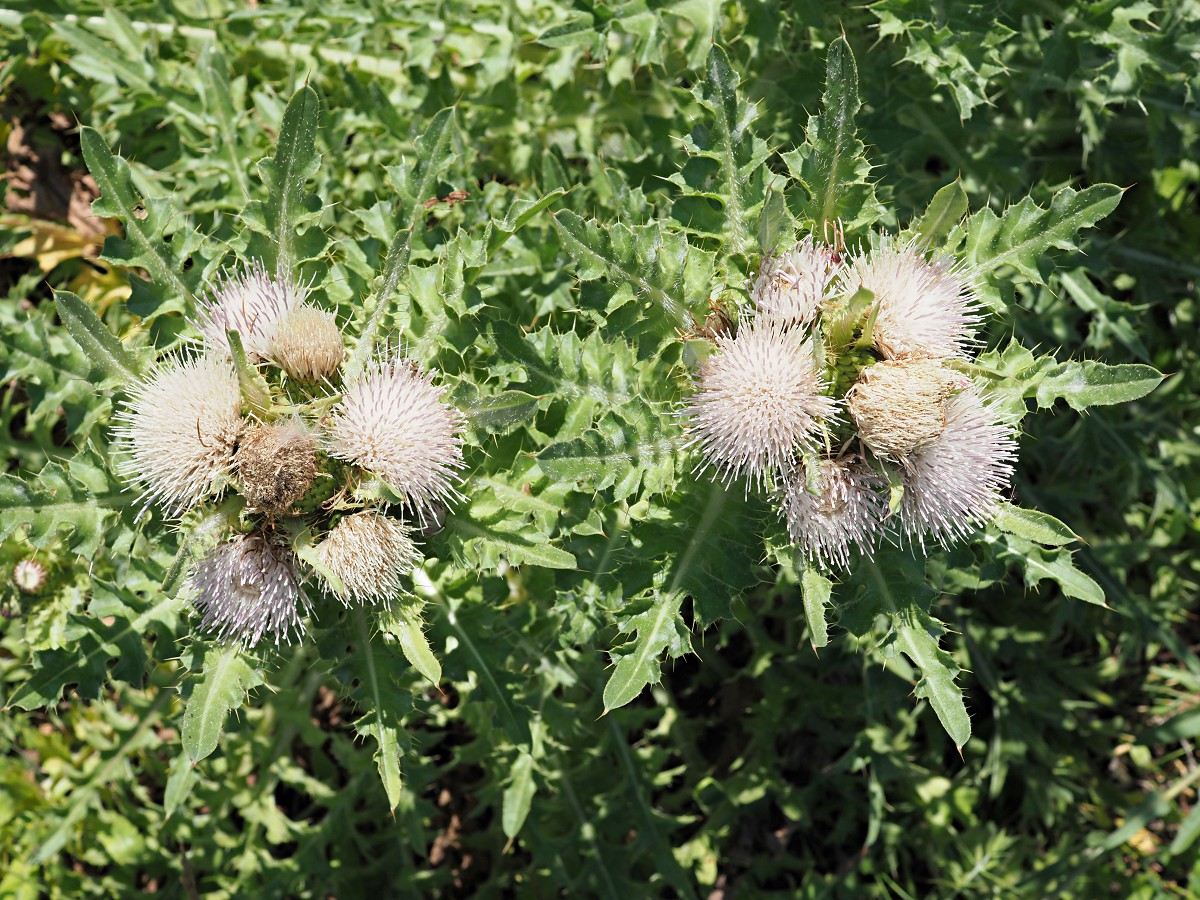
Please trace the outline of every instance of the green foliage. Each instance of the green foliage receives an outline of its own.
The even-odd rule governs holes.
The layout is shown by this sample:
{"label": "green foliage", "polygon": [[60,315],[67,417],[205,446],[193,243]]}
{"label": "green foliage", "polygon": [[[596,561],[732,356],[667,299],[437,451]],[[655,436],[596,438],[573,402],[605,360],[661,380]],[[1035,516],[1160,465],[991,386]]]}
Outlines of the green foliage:
{"label": "green foliage", "polygon": [[[49,213],[21,205],[20,178],[0,179],[0,280],[1,610],[0,895],[83,898],[159,889],[187,896],[1013,896],[1178,896],[1198,891],[1194,696],[1200,689],[1196,644],[1197,384],[1195,52],[1200,16],[1191,4],[927,5],[891,0],[856,8],[818,4],[466,2],[273,6],[51,5],[21,1],[0,12],[0,136],[64,170],[46,183],[115,223],[97,260],[47,243]],[[468,422],[461,498],[420,541],[427,561],[388,610],[343,609],[325,597],[300,644],[252,651],[206,643],[191,612],[185,572],[242,513],[227,503],[167,526],[111,473],[110,416],[129,380],[191,336],[196,300],[219,272],[251,260],[296,273],[344,330],[353,366],[398,345],[437,375]],[[913,236],[977,273],[993,323],[968,371],[1023,431],[1013,495],[993,523],[950,551],[887,547],[846,573],[817,571],[795,556],[767,499],[701,471],[678,408],[705,347],[704,318],[743,311],[760,258],[810,232],[833,239],[839,228],[851,250],[882,229]],[[11,583],[14,566],[30,557],[46,568],[46,583],[30,595]]]}

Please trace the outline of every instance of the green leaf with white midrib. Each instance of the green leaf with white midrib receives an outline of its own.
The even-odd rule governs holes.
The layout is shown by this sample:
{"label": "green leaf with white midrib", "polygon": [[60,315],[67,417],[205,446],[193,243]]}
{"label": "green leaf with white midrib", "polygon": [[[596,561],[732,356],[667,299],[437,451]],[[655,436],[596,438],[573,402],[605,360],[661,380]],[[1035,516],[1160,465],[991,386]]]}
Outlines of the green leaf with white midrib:
{"label": "green leaf with white midrib", "polygon": [[399,644],[406,659],[436,688],[441,682],[441,666],[425,635],[418,605],[415,601],[407,598],[395,602],[394,607],[381,616],[380,627],[384,634],[394,637]]}
{"label": "green leaf with white midrib", "polygon": [[811,565],[805,565],[801,575],[801,594],[810,636],[810,642],[814,650],[828,645],[829,641],[825,612],[831,602],[832,582]]}
{"label": "green leaf with white midrib", "polygon": [[55,302],[59,317],[68,332],[94,365],[104,376],[103,386],[110,387],[129,384],[138,378],[139,370],[137,359],[112,334],[91,308],[75,294],[65,291],[55,291]]}
{"label": "green leaf with white midrib", "polygon": [[1044,254],[1052,248],[1076,250],[1074,239],[1078,232],[1094,225],[1117,207],[1123,193],[1122,188],[1109,184],[1097,184],[1080,191],[1065,187],[1053,196],[1049,208],[1043,209],[1029,196],[1008,208],[999,216],[986,207],[967,219],[965,256],[968,263],[981,275],[987,275],[1010,265],[1036,284],[1044,283],[1038,264]]}
{"label": "green leaf with white midrib", "polygon": [[262,684],[262,673],[241,645],[232,643],[209,648],[204,654],[198,679],[184,710],[181,733],[183,748],[193,763],[205,758],[215,750],[229,713],[242,705],[251,689]]}
{"label": "green leaf with white midrib", "polygon": [[[554,223],[563,245],[582,267],[578,277],[587,280],[603,274],[618,284],[627,283],[641,296],[648,298],[660,307],[674,327],[686,327],[689,323],[688,306],[679,283],[670,285],[670,290],[658,280],[665,273],[654,259],[660,254],[645,241],[671,241],[674,246],[674,256],[687,253],[686,243],[681,236],[662,231],[659,225],[630,229],[618,223],[606,229],[594,221],[585,221],[569,209],[555,213]],[[672,260],[672,254],[659,246],[664,260]],[[681,278],[687,261],[679,258]],[[672,291],[680,291],[677,297]]]}
{"label": "green leaf with white midrib", "polygon": [[206,109],[216,123],[224,153],[224,159],[243,198],[249,198],[251,194],[250,183],[234,122],[236,115],[231,98],[232,93],[227,60],[216,44],[205,43],[201,51],[199,69],[200,92]]}
{"label": "green leaf with white midrib", "polygon": [[500,681],[477,646],[468,629],[463,626],[458,615],[458,602],[451,601],[443,610],[446,621],[470,660],[472,670],[478,675],[484,692],[496,707],[503,727],[514,744],[528,748],[532,743],[528,720],[516,714],[508,691],[501,688]]}
{"label": "green leaf with white midrib", "polygon": [[1003,531],[1042,545],[1057,547],[1080,540],[1064,523],[1049,514],[1036,510],[1025,509],[1003,502],[994,520],[995,527]]}
{"label": "green leaf with white midrib", "polygon": [[[652,591],[648,599],[634,601],[617,619],[621,633],[636,632],[636,637],[612,650],[616,666],[604,689],[605,710],[623,706],[636,698],[647,685],[657,683],[661,676],[660,654],[666,650],[673,659],[691,651],[690,633],[681,617],[682,602],[689,593],[693,596],[697,620],[703,625],[708,624],[704,609],[717,598],[704,597],[705,591],[718,590],[705,566],[739,567],[740,561],[714,547],[714,542],[724,533],[736,529],[739,524],[726,505],[739,500],[730,496],[731,489],[715,482],[706,489],[697,491],[703,498],[700,514],[695,517],[676,511],[688,525],[677,532],[668,529],[667,535],[682,533],[687,539],[682,547],[671,546],[665,584]],[[729,585],[729,595],[735,594],[737,585]],[[726,605],[734,597],[725,596]]]}
{"label": "green leaf with white midrib", "polygon": [[1065,596],[1108,609],[1103,589],[1090,577],[1075,566],[1072,558],[1074,552],[1063,547],[1042,547],[1015,534],[1007,534],[1002,537],[984,533],[982,540],[994,547],[1000,559],[1014,563],[1024,572],[1026,587],[1034,587],[1044,579],[1049,579],[1057,583]]}
{"label": "green leaf with white midrib", "polygon": [[815,127],[816,169],[823,177],[814,185],[809,185],[813,190],[818,223],[830,223],[837,220],[837,196],[842,183],[855,166],[845,164],[854,151],[862,151],[855,139],[856,130],[855,117],[860,106],[857,69],[853,55],[844,37],[839,37],[831,43],[827,54],[826,86],[822,101],[822,111]]}
{"label": "green leaf with white midrib", "polygon": [[[153,623],[171,619],[183,610],[185,604],[181,598],[163,596],[145,610],[127,621],[122,629],[86,647],[76,645],[64,659],[54,655],[55,665],[39,665],[29,679],[20,685],[4,705],[29,710],[53,704],[58,701],[66,684],[79,684],[83,674],[90,670],[102,670],[106,662],[113,658],[112,648],[120,646],[126,639],[138,639],[150,629]],[[49,651],[48,655],[65,653],[61,651]]]}
{"label": "green leaf with white midrib", "polygon": [[954,681],[959,669],[949,653],[940,648],[938,638],[945,631],[924,609],[910,604],[898,610],[893,622],[901,651],[921,670],[922,678],[916,688],[916,697],[928,699],[944,729],[960,750],[971,737],[971,724],[961,689]]}
{"label": "green leaf with white midrib", "polygon": [[[375,760],[389,803],[390,809],[394,811],[399,802],[403,786],[400,764],[402,753],[400,742],[401,725],[398,718],[388,707],[375,658],[375,647],[372,641],[366,611],[356,610],[352,614],[357,641],[357,651],[360,659],[365,660],[365,680],[370,708],[356,727],[360,732],[365,731],[373,736],[377,743]],[[365,730],[360,726],[362,721],[369,722]]]}
{"label": "green leaf with white midrib", "polygon": [[103,460],[90,448],[69,460],[67,468],[57,462],[47,463],[31,486],[26,479],[0,473],[0,539],[6,539],[22,526],[29,529],[26,539],[33,547],[44,547],[58,538],[62,528],[72,529],[65,546],[83,558],[93,559],[101,547],[108,520],[118,511],[135,503],[134,496],[113,483],[104,466]]}
{"label": "green leaf with white midrib", "polygon": [[142,267],[147,271],[151,284],[169,289],[167,301],[155,310],[155,315],[170,311],[184,311],[193,302],[193,288],[179,273],[184,270],[184,263],[160,237],[159,208],[162,204],[143,199],[136,194],[127,163],[113,154],[99,132],[85,126],[80,128],[80,140],[84,158],[100,192],[99,198],[93,202],[92,210],[96,215],[120,218],[125,230],[124,242],[136,249],[130,256],[112,255],[109,251],[120,244],[112,238],[106,239],[104,258],[120,265]]}
{"label": "green leaf with white midrib", "polygon": [[[728,255],[743,254],[753,246],[756,229],[753,221],[766,196],[766,182],[771,173],[762,165],[771,153],[767,144],[753,133],[750,127],[757,117],[757,106],[738,95],[740,80],[722,47],[713,45],[705,66],[705,77],[692,89],[697,101],[707,114],[683,141],[689,157],[681,171],[670,178],[683,192],[672,206],[672,215],[690,231],[718,237]],[[715,171],[700,163],[704,160],[712,161]],[[714,212],[713,201],[720,205],[720,213]]]}
{"label": "green leaf with white midrib", "polygon": [[267,261],[270,268],[272,262],[277,279],[294,278],[299,260],[296,248],[299,223],[308,216],[304,206],[306,183],[318,170],[321,161],[315,143],[319,113],[319,100],[314,90],[306,85],[293,96],[285,109],[279,133],[275,156],[261,160],[258,169],[269,190],[268,200],[262,205],[262,216],[271,236],[275,259]]}
{"label": "green leaf with white midrib", "polygon": [[449,107],[439,111],[415,143],[413,165],[402,164],[387,170],[401,200],[396,214],[397,226],[379,274],[379,287],[374,293],[370,316],[361,329],[359,338],[345,366],[348,372],[360,371],[374,353],[380,330],[390,309],[391,299],[406,276],[411,257],[412,240],[424,217],[424,200],[429,199],[438,182],[455,160],[453,149],[457,129],[455,108]]}
{"label": "green leaf with white midrib", "polygon": [[912,558],[900,550],[884,552],[875,559],[862,559],[851,580],[857,584],[860,595],[854,607],[843,609],[843,623],[856,633],[864,633],[871,628],[876,616],[881,613],[886,616],[892,630],[880,645],[884,653],[899,650],[921,671],[921,678],[915,687],[916,697],[929,700],[942,726],[960,750],[971,736],[971,725],[961,688],[954,682],[960,668],[951,655],[940,648],[938,640],[945,630],[927,611],[933,592],[924,581],[924,561]]}

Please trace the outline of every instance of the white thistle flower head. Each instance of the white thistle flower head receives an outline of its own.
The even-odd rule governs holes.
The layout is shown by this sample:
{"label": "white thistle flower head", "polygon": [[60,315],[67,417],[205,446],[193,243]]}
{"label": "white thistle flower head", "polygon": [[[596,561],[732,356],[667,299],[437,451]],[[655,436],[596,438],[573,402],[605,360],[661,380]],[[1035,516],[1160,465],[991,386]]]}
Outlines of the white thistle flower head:
{"label": "white thistle flower head", "polygon": [[975,332],[982,319],[977,292],[970,278],[961,268],[944,259],[929,261],[915,242],[900,243],[886,236],[878,246],[854,256],[840,279],[842,295],[850,296],[862,288],[870,290],[876,299],[878,310],[873,331],[875,345],[887,360],[909,357],[948,358],[968,358],[976,342]]}
{"label": "white thistle flower head", "polygon": [[778,496],[791,541],[810,562],[828,569],[837,566],[847,570],[853,548],[868,557],[872,557],[887,513],[886,481],[852,458],[834,459],[819,459],[809,471],[802,464],[796,467]]}
{"label": "white thistle flower head", "polygon": [[242,493],[252,507],[269,516],[283,515],[305,495],[317,475],[317,440],[293,419],[278,425],[252,425],[243,432],[235,456],[235,464]]}
{"label": "white thistle flower head", "polygon": [[846,396],[847,405],[859,436],[876,455],[895,462],[936,440],[945,427],[944,403],[955,392],[970,388],[972,382],[964,376],[945,367],[938,360],[920,359],[903,359],[878,362],[865,368]]}
{"label": "white thistle flower head", "polygon": [[344,605],[388,604],[404,592],[402,577],[410,574],[423,558],[410,536],[410,529],[394,519],[374,511],[364,510],[341,519],[315,549],[319,561],[341,581],[341,590],[326,586]]}
{"label": "white thistle flower head", "polygon": [[778,256],[766,256],[762,261],[752,292],[756,318],[769,319],[784,326],[805,327],[815,319],[838,270],[837,257],[830,246],[816,244],[810,235],[793,248]]}
{"label": "white thistle flower head", "polygon": [[818,374],[813,345],[799,330],[786,329],[771,321],[753,321],[740,327],[735,335],[717,335],[715,351],[698,371],[697,390],[684,409],[694,436],[687,446],[699,445],[705,457],[699,468],[711,463],[726,483],[745,471],[751,483],[765,484],[769,474],[789,472],[797,455],[817,450],[825,422],[836,414],[836,401],[822,393],[825,386]]}
{"label": "white thistle flower head", "polygon": [[974,388],[949,397],[945,404],[945,428],[937,439],[908,456],[904,463],[904,491],[899,510],[900,521],[905,536],[923,544],[926,534],[947,547],[996,516],[1004,492],[1010,484],[1016,452],[1016,442],[1011,425],[999,419],[997,412],[983,400]]}
{"label": "white thistle flower head", "polygon": [[158,503],[169,517],[180,515],[213,491],[217,480],[231,473],[234,450],[243,425],[241,414],[242,400],[235,372],[226,361],[208,354],[190,359],[174,356],[160,362],[146,378],[132,386],[121,409],[115,415],[116,425],[114,429],[121,458],[115,468],[122,477],[139,485],[147,502]]}
{"label": "white thistle flower head", "polygon": [[31,558],[20,560],[15,566],[12,575],[12,582],[20,592],[30,594],[37,593],[45,584],[47,577],[47,570],[42,564]]}
{"label": "white thistle flower head", "polygon": [[266,356],[293,378],[305,382],[315,382],[331,377],[342,363],[345,353],[341,332],[333,314],[302,303],[284,316],[274,329]]}
{"label": "white thistle flower head", "polygon": [[201,628],[214,633],[221,640],[231,640],[251,647],[265,637],[276,643],[290,643],[303,632],[301,618],[312,610],[310,604],[300,585],[300,578],[288,549],[272,537],[259,534],[238,536],[218,546],[196,565],[189,581],[198,594],[192,603],[201,614]]}
{"label": "white thistle flower head", "polygon": [[457,470],[462,468],[463,416],[444,400],[445,389],[433,383],[433,373],[421,373],[416,363],[397,354],[389,359],[375,361],[346,385],[341,401],[334,408],[326,425],[327,446],[330,456],[355,464],[382,479],[389,487],[403,495],[422,523],[438,502],[447,502],[458,495],[453,486]]}
{"label": "white thistle flower head", "polygon": [[197,327],[202,331],[206,347],[229,356],[231,351],[226,331],[237,331],[248,360],[254,364],[269,357],[272,338],[280,321],[303,301],[302,289],[289,278],[274,279],[257,263],[236,274],[226,274],[199,303]]}

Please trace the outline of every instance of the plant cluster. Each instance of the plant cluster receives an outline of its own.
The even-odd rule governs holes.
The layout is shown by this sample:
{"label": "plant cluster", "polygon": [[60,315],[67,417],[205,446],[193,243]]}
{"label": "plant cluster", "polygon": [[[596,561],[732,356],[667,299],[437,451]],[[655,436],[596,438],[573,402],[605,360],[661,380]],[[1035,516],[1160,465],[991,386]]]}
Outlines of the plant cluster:
{"label": "plant cluster", "polygon": [[[202,627],[219,637],[254,645],[266,636],[277,645],[301,631],[312,606],[301,584],[310,566],[325,592],[343,602],[386,606],[403,594],[402,581],[422,560],[404,517],[433,520],[453,494],[452,479],[462,464],[461,417],[443,399],[443,390],[414,362],[394,353],[370,362],[356,375],[341,370],[347,353],[335,316],[304,301],[302,289],[285,274],[277,279],[254,267],[220,281],[198,307],[202,345],[196,354],[169,356],[128,388],[129,401],[117,414],[116,469],[173,518],[189,512],[215,546],[196,563],[190,579]],[[236,488],[237,500],[212,507],[228,486]],[[387,514],[391,500],[403,514],[398,518]]]}
{"label": "plant cluster", "polygon": [[164,890],[218,896],[1031,896],[1182,893],[1198,885],[1195,738],[1196,452],[1191,248],[1197,240],[1193,43],[1200,20],[1189,7],[1017,4],[1001,12],[883,0],[868,6],[418,1],[396,11],[332,0],[316,5],[62,7],[18,0],[0,13],[0,131],[11,160],[0,186],[0,418],[7,471],[0,479],[0,741],[0,895],[72,897]]}
{"label": "plant cluster", "polygon": [[879,246],[843,261],[844,248],[823,246],[807,238],[795,247],[764,260],[751,293],[754,305],[735,334],[716,334],[714,352],[702,362],[688,412],[705,458],[728,479],[744,472],[752,484],[771,482],[791,540],[811,564],[849,568],[855,551],[871,556],[884,530],[893,523],[901,538],[924,547],[926,535],[947,546],[994,519],[1011,476],[1016,444],[1010,429],[971,380],[969,362],[980,317],[978,301],[967,277],[945,260],[930,263],[921,247],[882,240]]}

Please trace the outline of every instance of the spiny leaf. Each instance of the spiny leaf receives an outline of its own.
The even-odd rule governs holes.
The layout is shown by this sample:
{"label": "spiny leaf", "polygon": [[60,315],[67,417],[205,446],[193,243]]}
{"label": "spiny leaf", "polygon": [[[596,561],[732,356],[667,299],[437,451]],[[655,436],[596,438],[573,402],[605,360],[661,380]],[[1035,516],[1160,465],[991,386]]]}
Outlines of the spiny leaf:
{"label": "spiny leaf", "polygon": [[657,305],[665,316],[665,324],[674,328],[687,327],[690,323],[689,311],[697,298],[707,298],[711,282],[712,260],[688,245],[684,237],[657,224],[633,228],[618,223],[602,227],[598,222],[584,220],[568,209],[555,214],[554,222],[564,247],[578,263],[577,276],[585,281],[606,277],[618,285],[628,285],[635,293]]}
{"label": "spiny leaf", "polygon": [[993,379],[990,393],[1002,403],[1006,413],[1017,421],[1026,414],[1025,398],[1035,399],[1039,408],[1051,408],[1058,399],[1065,399],[1073,409],[1081,411],[1092,406],[1118,404],[1138,399],[1150,393],[1165,377],[1152,367],[1140,364],[1123,364],[1112,366],[1092,360],[1058,362],[1051,356],[1035,357],[1031,351],[1014,341],[1002,351],[993,351],[979,356],[974,365],[980,373]]}
{"label": "spiny leaf", "polygon": [[350,372],[360,371],[373,353],[395,292],[406,277],[411,257],[413,237],[425,216],[424,201],[435,195],[438,181],[452,165],[456,157],[455,147],[458,137],[455,109],[451,107],[440,110],[430,122],[423,134],[417,138],[411,160],[407,158],[398,166],[388,168],[388,173],[400,199],[395,215],[396,227],[378,279],[378,286],[367,306],[371,313],[360,329],[360,338],[353,350],[346,369]]}
{"label": "spiny leaf", "polygon": [[[998,215],[986,207],[973,214],[965,224],[966,236],[965,259],[981,275],[991,275],[1010,265],[1035,284],[1045,284],[1044,255],[1051,249],[1076,250],[1075,238],[1078,232],[1095,224],[1114,210],[1120,201],[1123,189],[1111,184],[1098,184],[1081,191],[1065,188],[1055,194],[1048,209],[1041,208],[1028,196]],[[995,287],[990,290],[995,297]]]}
{"label": "spiny leaf", "polygon": [[529,813],[536,788],[533,777],[533,756],[528,752],[522,750],[512,768],[512,777],[503,794],[502,805],[502,829],[506,837],[511,840],[517,836]]}
{"label": "spiny leaf", "polygon": [[705,78],[694,89],[696,99],[708,114],[703,122],[696,125],[684,145],[691,156],[682,171],[669,179],[683,188],[684,195],[673,204],[672,215],[690,230],[719,236],[728,253],[744,253],[754,242],[756,228],[754,220],[765,199],[769,170],[763,166],[770,152],[767,144],[755,136],[750,127],[757,116],[756,106],[738,95],[739,78],[721,46],[713,46],[705,67]]}
{"label": "spiny leaf", "polygon": [[950,654],[940,648],[939,639],[945,630],[929,613],[918,605],[908,604],[897,610],[892,622],[898,647],[921,671],[922,677],[915,689],[916,697],[929,700],[943,727],[959,749],[965,745],[971,735],[971,725],[964,701],[962,690],[955,682],[959,667]]}
{"label": "spiny leaf", "polygon": [[210,755],[216,748],[229,712],[241,707],[251,689],[263,683],[262,672],[239,644],[208,647],[197,645],[193,650],[193,671],[198,672],[194,686],[183,713],[181,737],[184,750],[193,764]]}
{"label": "spiny leaf", "polygon": [[614,649],[616,664],[603,692],[603,703],[606,711],[621,707],[635,699],[647,685],[657,683],[661,677],[660,655],[666,650],[673,659],[691,651],[690,634],[680,616],[683,595],[677,591],[672,594],[657,592],[651,600],[636,601],[622,613],[618,626],[622,633],[636,632],[636,638]]}
{"label": "spiny leaf", "polygon": [[1061,546],[1078,540],[1077,536],[1063,523],[1054,517],[1041,511],[1025,509],[1005,503],[1001,507],[994,521],[995,528],[1044,546]]}
{"label": "spiny leaf", "polygon": [[551,444],[536,456],[540,469],[555,479],[576,482],[590,492],[613,488],[613,500],[627,500],[641,488],[650,493],[661,493],[673,485],[675,476],[675,461],[682,441],[676,428],[666,429],[660,416],[640,403],[635,407],[625,407],[622,416],[612,414],[601,420],[596,429],[578,438]]}
{"label": "spiny leaf", "polygon": [[[118,218],[124,227],[125,237],[106,237],[102,258],[127,269],[145,269],[149,280],[130,276],[134,292],[129,302],[130,310],[147,320],[169,312],[187,312],[192,304],[195,290],[204,269],[202,265],[184,266],[201,244],[199,236],[188,226],[177,226],[183,217],[169,198],[142,197],[135,187],[127,163],[114,155],[102,136],[93,129],[85,126],[80,129],[80,139],[85,161],[100,191],[100,197],[92,203],[92,212],[98,216]],[[163,240],[169,229],[176,229],[170,245]]]}
{"label": "spiny leaf", "polygon": [[89,446],[68,461],[65,467],[59,462],[48,462],[31,485],[27,480],[11,475],[0,475],[0,539],[6,539],[20,527],[28,527],[28,540],[35,547],[44,547],[66,529],[68,548],[82,557],[94,558],[103,542],[106,525],[118,510],[132,504],[132,497],[113,481],[104,460]]}
{"label": "spiny leaf", "polygon": [[860,106],[857,67],[852,53],[843,36],[830,43],[827,59],[826,83],[821,112],[810,117],[804,145],[782,156],[791,174],[804,188],[807,197],[800,205],[799,218],[807,219],[814,233],[821,234],[841,221],[849,231],[879,217],[873,191],[868,179],[871,168],[861,141],[857,140],[855,119]]}
{"label": "spiny leaf", "polygon": [[[28,710],[58,703],[67,685],[75,685],[77,694],[85,698],[96,698],[110,675],[109,660],[121,660],[121,672],[126,682],[139,683],[145,674],[145,652],[142,647],[143,635],[156,628],[172,633],[184,604],[182,598],[159,596],[140,613],[128,606],[108,625],[94,614],[73,617],[65,632],[73,644],[69,649],[52,649],[37,654],[34,674],[17,689],[4,705]],[[119,594],[119,589],[97,584],[98,593]],[[106,614],[118,611],[106,608]]]}
{"label": "spiny leaf", "polygon": [[937,191],[923,215],[914,225],[912,229],[924,245],[931,248],[938,248],[969,212],[968,198],[960,180],[956,180]]}
{"label": "spiny leaf", "polygon": [[137,379],[139,368],[136,357],[116,339],[87,303],[71,292],[55,291],[56,309],[64,326],[92,363],[105,376],[100,387],[113,387],[125,385]]}
{"label": "spiny leaf", "polygon": [[294,94],[285,109],[279,133],[275,156],[260,160],[258,171],[268,189],[268,200],[260,205],[254,204],[247,217],[260,221],[271,241],[262,253],[265,264],[281,279],[295,278],[299,262],[314,256],[310,237],[307,241],[300,227],[320,213],[320,201],[312,202],[305,189],[306,182],[319,170],[321,158],[316,150],[315,141],[320,110],[319,100],[314,90],[306,85]]}
{"label": "spiny leaf", "polygon": [[827,623],[825,617],[825,610],[829,606],[832,592],[832,582],[813,567],[806,565],[801,574],[801,593],[810,636],[810,642],[814,649],[824,647],[829,643]]}
{"label": "spiny leaf", "polygon": [[412,601],[406,599],[395,603],[394,608],[381,617],[380,626],[382,632],[396,639],[406,659],[436,687],[441,683],[441,666],[429,643],[424,631],[418,605]]}
{"label": "spiny leaf", "polygon": [[447,598],[448,604],[441,610],[445,622],[458,644],[454,653],[456,663],[474,673],[485,695],[492,703],[502,726],[510,740],[516,745],[528,748],[532,745],[531,724],[532,712],[520,702],[513,687],[513,679],[504,665],[500,650],[495,641],[487,637],[488,610]]}
{"label": "spiny leaf", "polygon": [[1073,563],[1071,551],[1061,547],[1039,547],[1031,541],[1014,534],[1009,534],[999,538],[984,534],[984,540],[995,547],[1000,559],[1014,564],[1023,571],[1026,587],[1033,587],[1046,578],[1057,583],[1065,596],[1107,608],[1103,589],[1090,577],[1078,569]]}

